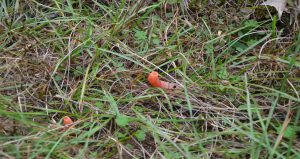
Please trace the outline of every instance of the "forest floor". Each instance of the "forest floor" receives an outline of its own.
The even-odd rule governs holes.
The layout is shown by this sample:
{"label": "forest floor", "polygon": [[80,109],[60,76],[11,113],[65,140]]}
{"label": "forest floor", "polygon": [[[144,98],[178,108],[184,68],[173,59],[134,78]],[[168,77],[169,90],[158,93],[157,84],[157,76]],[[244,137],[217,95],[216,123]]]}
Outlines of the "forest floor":
{"label": "forest floor", "polygon": [[[73,1],[54,0],[50,1],[22,0],[11,1],[3,0],[0,4],[0,158],[7,158],[168,158],[173,159],[190,158],[300,158],[300,97],[300,37],[297,18],[285,11],[279,20],[275,8],[259,5],[263,1],[225,1],[171,0],[110,1],[84,0]],[[151,71],[157,71],[161,79],[180,86],[175,89],[165,89],[152,87],[146,79]],[[63,118],[69,116],[74,122],[72,126],[64,125]]]}

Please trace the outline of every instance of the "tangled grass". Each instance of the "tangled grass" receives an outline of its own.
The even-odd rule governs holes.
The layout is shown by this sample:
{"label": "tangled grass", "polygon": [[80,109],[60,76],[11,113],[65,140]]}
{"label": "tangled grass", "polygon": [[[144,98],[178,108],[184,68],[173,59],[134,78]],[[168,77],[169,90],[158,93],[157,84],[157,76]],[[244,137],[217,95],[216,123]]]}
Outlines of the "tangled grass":
{"label": "tangled grass", "polygon": [[[50,1],[22,0],[11,1],[3,0],[1,4],[0,43],[0,156],[7,158],[296,158],[300,158],[299,118],[300,114],[299,103],[300,62],[299,57],[300,35],[297,29],[289,24],[289,16],[285,13],[280,21],[268,14],[266,8],[257,6],[260,2],[236,1],[225,1],[207,2],[166,0],[168,1],[102,1],[90,0],[66,1],[54,0]],[[157,70],[164,80],[180,84],[183,88],[175,90],[165,90],[149,86],[145,77],[153,70]],[[70,116],[75,122],[73,128],[65,130],[61,120],[65,116]]]}

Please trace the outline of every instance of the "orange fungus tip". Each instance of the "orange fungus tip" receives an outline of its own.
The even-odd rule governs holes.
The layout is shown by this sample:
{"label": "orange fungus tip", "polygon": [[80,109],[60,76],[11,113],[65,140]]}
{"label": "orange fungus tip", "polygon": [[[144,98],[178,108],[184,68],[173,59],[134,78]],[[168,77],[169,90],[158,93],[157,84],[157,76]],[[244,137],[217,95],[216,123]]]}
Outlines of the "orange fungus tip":
{"label": "orange fungus tip", "polygon": [[152,72],[148,75],[148,79],[147,77],[149,83],[154,87],[161,87],[161,82],[158,77],[158,72],[154,71]]}
{"label": "orange fungus tip", "polygon": [[66,115],[63,119],[63,123],[64,125],[68,125],[73,124],[73,122],[71,118],[67,116]]}
{"label": "orange fungus tip", "polygon": [[154,71],[152,72],[148,75],[148,78],[147,78],[149,82],[153,87],[157,87],[165,89],[174,89],[178,88],[178,85],[176,83],[172,83],[164,81],[159,80],[159,76],[158,72]]}

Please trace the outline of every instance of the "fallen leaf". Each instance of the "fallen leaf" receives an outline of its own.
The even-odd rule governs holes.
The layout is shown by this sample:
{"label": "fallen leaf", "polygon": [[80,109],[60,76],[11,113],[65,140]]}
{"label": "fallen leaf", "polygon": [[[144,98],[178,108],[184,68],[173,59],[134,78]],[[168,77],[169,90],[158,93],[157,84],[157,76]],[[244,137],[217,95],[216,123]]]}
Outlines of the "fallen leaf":
{"label": "fallen leaf", "polygon": [[285,11],[287,6],[287,0],[268,0],[264,2],[260,5],[267,5],[275,7],[278,13],[279,19],[281,18],[283,11]]}

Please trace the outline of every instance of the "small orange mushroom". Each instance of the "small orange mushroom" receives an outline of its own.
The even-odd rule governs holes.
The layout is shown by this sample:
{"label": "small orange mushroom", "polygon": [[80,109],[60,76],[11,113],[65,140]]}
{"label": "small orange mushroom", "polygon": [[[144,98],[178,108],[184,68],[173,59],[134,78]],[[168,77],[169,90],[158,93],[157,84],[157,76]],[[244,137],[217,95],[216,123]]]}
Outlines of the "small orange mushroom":
{"label": "small orange mushroom", "polygon": [[63,118],[63,124],[66,128],[66,129],[70,128],[73,124],[74,123],[70,117],[66,116]]}
{"label": "small orange mushroom", "polygon": [[174,89],[178,88],[178,85],[176,83],[172,83],[159,80],[159,79],[158,75],[159,76],[158,72],[154,71],[152,71],[148,76],[148,78],[147,78],[149,82],[153,87],[157,87],[165,89]]}
{"label": "small orange mushroom", "polygon": [[63,119],[63,124],[65,125],[69,125],[73,124],[73,122],[71,118],[67,116],[66,115]]}

